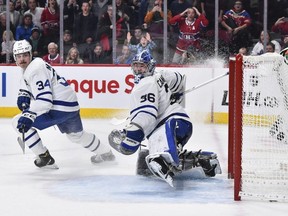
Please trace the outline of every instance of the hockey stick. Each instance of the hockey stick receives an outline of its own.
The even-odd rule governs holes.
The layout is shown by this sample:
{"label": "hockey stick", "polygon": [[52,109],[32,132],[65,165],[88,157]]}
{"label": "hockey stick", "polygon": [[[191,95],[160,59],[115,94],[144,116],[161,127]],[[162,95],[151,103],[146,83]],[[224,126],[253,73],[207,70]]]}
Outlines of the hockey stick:
{"label": "hockey stick", "polygon": [[[182,95],[184,95],[193,91],[210,83],[215,81],[228,75],[229,75],[229,71],[225,73],[209,80],[201,84],[195,86],[183,92],[182,94],[180,93]],[[111,119],[110,123],[116,126],[117,125],[123,124],[125,122],[130,118],[128,117],[124,119],[118,119],[114,117],[115,118]]]}
{"label": "hockey stick", "polygon": [[229,75],[229,71],[224,74],[218,76],[207,81],[203,83],[193,87],[183,92],[183,95],[193,91],[197,89],[210,83],[215,81],[228,75]]}
{"label": "hockey stick", "polygon": [[25,153],[25,135],[24,128],[21,130],[22,140],[21,137],[18,137],[17,139],[18,143],[20,146],[23,152],[24,155]]}

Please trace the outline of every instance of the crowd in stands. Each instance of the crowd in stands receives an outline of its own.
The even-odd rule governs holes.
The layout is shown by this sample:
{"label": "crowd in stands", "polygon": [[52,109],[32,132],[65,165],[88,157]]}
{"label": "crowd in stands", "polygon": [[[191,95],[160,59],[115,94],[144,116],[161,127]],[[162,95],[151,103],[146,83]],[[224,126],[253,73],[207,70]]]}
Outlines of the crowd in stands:
{"label": "crowd in stands", "polygon": [[[216,15],[219,19],[215,19],[215,1],[203,0],[167,0],[167,14],[164,14],[163,0],[115,0],[116,8],[116,24],[113,24],[113,13],[112,0],[63,0],[63,19],[64,33],[60,33],[60,0],[10,0],[8,9],[5,8],[6,1],[0,2],[0,36],[1,50],[0,63],[13,63],[12,48],[15,41],[25,39],[32,45],[33,57],[42,57],[45,61],[55,64],[60,63],[61,58],[59,54],[60,42],[63,43],[63,64],[130,64],[134,55],[144,49],[149,50],[159,64],[163,63],[163,55],[167,57],[169,64],[198,64],[214,56],[215,49],[214,45],[215,23],[219,28],[219,44],[218,51],[221,58],[226,59],[238,53],[246,55],[260,55],[270,50],[279,53],[281,49],[288,46],[288,0],[268,1],[268,32],[264,41],[263,10],[264,0],[219,0],[219,10]],[[168,49],[164,54],[164,22],[167,18],[167,45]],[[10,32],[6,31],[6,12],[10,14]],[[116,47],[116,59],[113,58],[113,47]],[[114,29],[116,33],[116,41],[112,41]],[[64,37],[60,41],[60,34]]]}

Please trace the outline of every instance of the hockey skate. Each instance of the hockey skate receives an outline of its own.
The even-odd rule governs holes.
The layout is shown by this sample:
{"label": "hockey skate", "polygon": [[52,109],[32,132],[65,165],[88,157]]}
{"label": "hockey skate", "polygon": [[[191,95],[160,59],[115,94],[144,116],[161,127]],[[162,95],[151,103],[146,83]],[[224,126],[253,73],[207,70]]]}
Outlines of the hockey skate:
{"label": "hockey skate", "polygon": [[92,164],[98,164],[104,162],[114,161],[115,160],[115,156],[112,152],[111,149],[109,152],[102,154],[97,154],[92,156],[91,159]]}
{"label": "hockey skate", "polygon": [[173,170],[173,166],[168,164],[162,157],[157,157],[155,158],[151,158],[151,160],[149,162],[149,167],[152,173],[156,176],[168,183],[171,187],[174,187],[173,182],[173,178],[174,174]]}
{"label": "hockey skate", "polygon": [[46,168],[59,169],[59,167],[55,164],[55,160],[54,159],[50,154],[48,150],[44,153],[39,155],[37,159],[34,160],[34,163],[37,167],[42,168]]}

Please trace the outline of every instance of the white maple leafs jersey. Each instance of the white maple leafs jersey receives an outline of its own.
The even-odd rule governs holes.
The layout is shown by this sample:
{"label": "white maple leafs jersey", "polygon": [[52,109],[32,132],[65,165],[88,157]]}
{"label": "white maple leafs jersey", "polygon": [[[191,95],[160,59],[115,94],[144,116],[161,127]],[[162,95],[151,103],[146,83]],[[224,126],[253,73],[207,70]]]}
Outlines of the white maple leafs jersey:
{"label": "white maple leafs jersey", "polygon": [[182,118],[190,122],[189,117],[183,107],[178,103],[170,100],[172,93],[181,92],[184,88],[183,84],[184,76],[177,72],[164,71],[155,72],[153,76],[149,76],[141,79],[139,83],[135,85],[133,89],[131,94],[130,109],[130,116],[131,122],[138,124],[143,130],[146,137],[158,127],[165,123],[165,121],[171,117],[178,118]]}
{"label": "white maple leafs jersey", "polygon": [[28,66],[23,73],[23,75],[20,81],[20,89],[28,91],[31,96],[31,102],[30,106],[29,111],[35,112],[38,116],[51,110],[55,110],[67,112],[71,112],[75,111],[80,110],[75,91],[71,88],[64,78],[58,75],[53,67],[40,58],[35,58]]}

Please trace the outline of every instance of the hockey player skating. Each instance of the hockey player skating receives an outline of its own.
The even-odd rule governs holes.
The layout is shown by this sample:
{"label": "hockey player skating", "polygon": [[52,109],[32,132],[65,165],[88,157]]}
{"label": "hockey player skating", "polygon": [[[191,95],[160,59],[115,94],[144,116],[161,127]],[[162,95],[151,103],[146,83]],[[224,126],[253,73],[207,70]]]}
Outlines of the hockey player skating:
{"label": "hockey player skating", "polygon": [[17,104],[22,113],[17,115],[13,119],[13,126],[17,131],[23,135],[25,144],[38,157],[34,162],[37,167],[52,167],[57,168],[54,158],[50,154],[48,150],[43,144],[36,129],[41,130],[56,125],[61,132],[66,134],[69,140],[75,143],[81,144],[81,145],[95,154],[91,158],[91,163],[97,163],[114,160],[115,158],[109,146],[101,143],[95,134],[86,132],[83,128],[79,112],[80,112],[76,94],[63,77],[59,76],[54,68],[40,58],[36,58],[32,60],[32,46],[25,40],[16,41],[13,47],[13,55],[17,65],[22,69],[22,74],[18,96]]}
{"label": "hockey player skating", "polygon": [[132,69],[135,76],[134,80],[135,85],[131,94],[130,109],[130,123],[122,130],[113,130],[108,137],[110,145],[119,152],[123,154],[128,155],[135,153],[139,148],[145,136],[148,140],[149,150],[141,150],[138,159],[138,163],[137,174],[149,175],[146,169],[148,167],[151,173],[165,181],[171,186],[173,186],[173,176],[183,171],[197,166],[201,166],[207,176],[213,176],[221,171],[216,155],[212,152],[193,152],[182,149],[191,137],[193,127],[189,117],[180,103],[182,98],[181,94],[184,90],[185,77],[177,72],[167,72],[169,71],[154,72],[155,68],[155,62],[150,54],[144,50],[133,58],[132,65]]}

